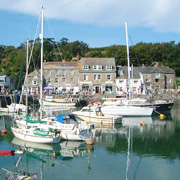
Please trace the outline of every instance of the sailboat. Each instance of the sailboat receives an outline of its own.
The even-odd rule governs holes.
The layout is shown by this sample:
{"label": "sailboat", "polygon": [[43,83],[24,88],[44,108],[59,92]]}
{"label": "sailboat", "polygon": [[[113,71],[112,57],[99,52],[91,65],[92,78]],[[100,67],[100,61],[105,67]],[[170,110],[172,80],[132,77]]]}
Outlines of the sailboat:
{"label": "sailboat", "polygon": [[[36,127],[28,126],[26,123],[26,126],[20,126],[16,123],[16,119],[14,119],[14,123],[12,124],[11,129],[15,137],[19,138],[19,139],[31,142],[42,143],[58,143],[60,140],[61,139],[60,132],[50,130],[48,126],[46,127]],[[43,50],[43,8],[42,6],[42,12],[41,10],[42,16],[41,36],[41,71],[42,73],[42,68]],[[27,42],[27,50],[26,69],[26,87],[28,83],[27,79],[28,71],[28,63],[29,65],[28,58],[28,40]],[[42,98],[42,75],[41,73],[41,100]],[[42,118],[42,107],[41,110],[41,117],[39,118]],[[28,115],[28,107],[26,111]],[[26,98],[26,102],[27,104],[27,100]],[[26,91],[27,92],[28,94],[28,91]],[[26,95],[27,98],[27,93]]]}
{"label": "sailboat", "polygon": [[126,36],[127,49],[127,53],[128,71],[128,101],[129,103],[127,105],[121,104],[116,104],[118,103],[113,104],[103,105],[101,108],[102,113],[106,115],[122,115],[123,117],[130,116],[151,116],[153,111],[153,107],[142,107],[132,106],[131,103],[131,95],[130,78],[130,64],[129,51],[128,34],[127,26],[127,22],[125,22]]}
{"label": "sailboat", "polygon": [[[91,133],[89,133],[89,128],[86,124],[80,123],[79,123],[71,117],[73,115],[69,114],[64,114],[59,117],[62,120],[58,121],[57,122],[58,117],[47,117],[43,118],[43,93],[42,95],[43,89],[43,83],[42,85],[43,79],[43,7],[42,9],[42,25],[41,30],[42,28],[41,37],[41,73],[40,100],[40,105],[41,103],[40,110],[40,121],[32,120],[31,120],[27,114],[25,118],[22,118],[16,119],[16,122],[18,126],[22,128],[22,129],[27,127],[32,128],[40,128],[49,130],[49,129],[54,131],[55,132],[60,132],[61,135],[60,135],[63,139],[68,140],[84,141],[90,139],[91,139]],[[28,73],[28,69],[27,67],[27,71]],[[50,130],[49,134],[51,132]]]}

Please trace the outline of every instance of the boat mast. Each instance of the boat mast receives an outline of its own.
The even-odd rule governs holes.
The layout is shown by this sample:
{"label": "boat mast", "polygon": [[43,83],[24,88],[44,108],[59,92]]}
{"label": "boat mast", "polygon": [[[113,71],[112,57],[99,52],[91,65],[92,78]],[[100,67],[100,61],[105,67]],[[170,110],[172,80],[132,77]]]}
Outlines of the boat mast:
{"label": "boat mast", "polygon": [[41,42],[41,76],[40,91],[40,99],[41,103],[40,110],[40,119],[42,119],[42,115],[43,105],[43,35],[44,25],[44,21],[43,6],[42,8],[41,15],[42,15],[41,30],[41,36],[40,34]]}
{"label": "boat mast", "polygon": [[125,20],[125,26],[126,34],[126,38],[127,50],[127,54],[128,68],[128,86],[129,100],[131,100],[131,95],[130,82],[130,64],[129,53],[129,49],[128,36],[127,22]]}
{"label": "boat mast", "polygon": [[29,64],[28,59],[28,54],[29,54],[28,50],[29,44],[29,40],[27,40],[27,50],[26,63],[26,114],[28,114],[28,62]]}

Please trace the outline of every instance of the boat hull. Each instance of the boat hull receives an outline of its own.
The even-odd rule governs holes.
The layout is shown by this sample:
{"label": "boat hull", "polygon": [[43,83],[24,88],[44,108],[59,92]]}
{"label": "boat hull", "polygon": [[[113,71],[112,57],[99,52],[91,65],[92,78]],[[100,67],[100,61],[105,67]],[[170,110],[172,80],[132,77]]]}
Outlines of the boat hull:
{"label": "boat hull", "polygon": [[109,117],[101,116],[91,116],[79,114],[75,114],[76,116],[82,120],[87,122],[90,123],[94,123],[109,124],[113,124],[120,123],[122,122],[122,118]]}
{"label": "boat hull", "polygon": [[43,101],[43,106],[51,106],[64,107],[74,107],[75,105],[75,103],[65,102],[59,102],[47,101]]}
{"label": "boat hull", "polygon": [[143,107],[127,106],[104,106],[100,108],[102,109],[101,110],[104,115],[122,115],[124,117],[131,117],[129,116],[135,117],[135,116],[139,117],[146,116],[151,116],[153,111],[153,108],[147,107]]}
{"label": "boat hull", "polygon": [[26,132],[28,133],[23,132],[21,128],[11,127],[12,133],[13,131],[14,136],[22,140],[30,142],[39,143],[59,143],[61,139],[61,136],[55,136],[57,137],[51,136],[40,136],[34,135],[30,133]]}

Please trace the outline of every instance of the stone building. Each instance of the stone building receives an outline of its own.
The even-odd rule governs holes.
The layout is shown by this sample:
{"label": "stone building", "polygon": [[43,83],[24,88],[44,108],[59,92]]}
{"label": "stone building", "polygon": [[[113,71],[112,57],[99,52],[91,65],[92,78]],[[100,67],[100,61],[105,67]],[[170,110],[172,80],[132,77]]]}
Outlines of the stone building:
{"label": "stone building", "polygon": [[96,58],[84,57],[80,59],[79,76],[79,84],[80,90],[90,92],[93,94],[96,93],[110,93],[115,91],[115,84],[116,72],[116,68],[115,59],[113,58]]}

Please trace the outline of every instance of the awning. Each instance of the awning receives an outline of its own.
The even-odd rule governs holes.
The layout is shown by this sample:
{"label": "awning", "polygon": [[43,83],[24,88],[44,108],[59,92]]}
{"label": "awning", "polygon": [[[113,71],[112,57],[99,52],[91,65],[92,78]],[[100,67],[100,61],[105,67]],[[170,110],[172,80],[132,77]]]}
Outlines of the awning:
{"label": "awning", "polygon": [[51,90],[55,88],[52,86],[48,86],[43,88],[46,90]]}

